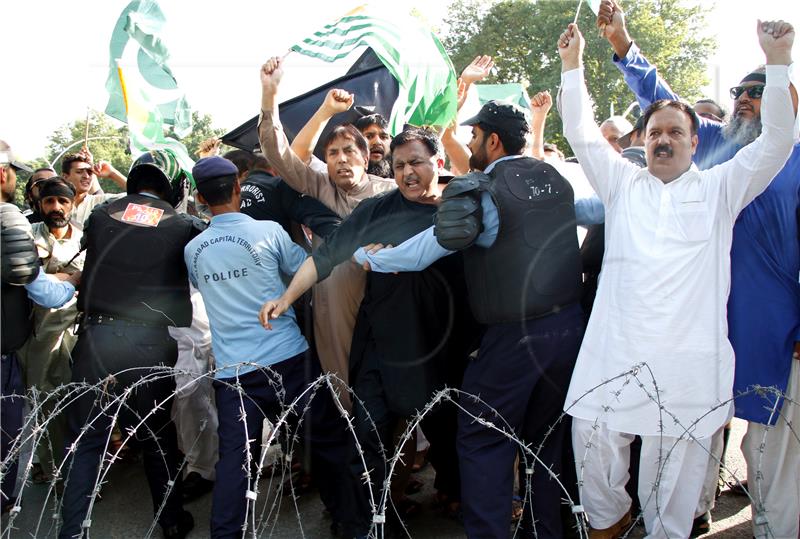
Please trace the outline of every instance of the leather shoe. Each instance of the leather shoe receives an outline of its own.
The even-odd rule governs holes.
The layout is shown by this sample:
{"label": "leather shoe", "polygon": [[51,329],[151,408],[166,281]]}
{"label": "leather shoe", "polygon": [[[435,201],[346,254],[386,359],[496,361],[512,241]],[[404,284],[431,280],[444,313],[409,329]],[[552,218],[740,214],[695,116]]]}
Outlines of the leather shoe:
{"label": "leather shoe", "polygon": [[181,487],[182,499],[184,503],[190,502],[203,496],[213,490],[214,482],[203,478],[198,472],[190,472],[183,481]]}
{"label": "leather shoe", "polygon": [[192,515],[188,511],[184,510],[180,516],[177,523],[163,528],[164,539],[184,539],[193,528],[194,526],[194,520]]}

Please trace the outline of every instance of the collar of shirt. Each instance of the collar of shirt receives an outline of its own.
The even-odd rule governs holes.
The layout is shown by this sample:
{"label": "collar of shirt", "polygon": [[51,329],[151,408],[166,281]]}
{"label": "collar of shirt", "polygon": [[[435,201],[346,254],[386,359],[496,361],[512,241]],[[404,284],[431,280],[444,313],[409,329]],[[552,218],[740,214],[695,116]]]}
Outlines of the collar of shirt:
{"label": "collar of shirt", "polygon": [[141,192],[136,194],[143,196],[154,199],[158,200],[161,198],[156,195],[148,192]]}
{"label": "collar of shirt", "polygon": [[246,215],[239,212],[230,212],[213,216],[212,216],[211,220],[211,224],[233,223],[238,222],[248,221],[253,219]]}
{"label": "collar of shirt", "polygon": [[488,165],[484,170],[484,174],[489,174],[494,167],[500,162],[525,157],[524,155],[508,155],[497,159]]}

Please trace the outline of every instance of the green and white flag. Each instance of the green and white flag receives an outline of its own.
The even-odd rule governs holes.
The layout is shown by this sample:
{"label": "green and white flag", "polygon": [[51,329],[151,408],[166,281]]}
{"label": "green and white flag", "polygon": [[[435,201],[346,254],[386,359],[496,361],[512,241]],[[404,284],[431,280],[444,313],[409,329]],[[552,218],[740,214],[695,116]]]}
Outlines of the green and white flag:
{"label": "green and white flag", "polygon": [[361,6],[348,13],[337,21],[324,27],[292,47],[292,51],[331,62],[344,58],[357,48],[364,46],[370,47],[398,82],[399,94],[389,120],[390,133],[397,134],[402,130],[403,124],[441,126],[447,125],[455,118],[457,106],[457,78],[451,61],[438,38],[413,17],[394,14],[389,17],[373,11],[365,6]]}
{"label": "green and white flag", "polygon": [[133,0],[123,11],[116,24],[111,37],[109,71],[106,86],[109,93],[109,100],[105,113],[128,124],[131,150],[134,157],[151,149],[169,148],[175,153],[185,171],[189,174],[194,163],[184,145],[177,140],[164,135],[165,125],[171,125],[181,137],[191,131],[191,112],[184,93],[178,88],[177,82],[167,64],[169,54],[161,36],[165,20],[164,16],[155,0]]}

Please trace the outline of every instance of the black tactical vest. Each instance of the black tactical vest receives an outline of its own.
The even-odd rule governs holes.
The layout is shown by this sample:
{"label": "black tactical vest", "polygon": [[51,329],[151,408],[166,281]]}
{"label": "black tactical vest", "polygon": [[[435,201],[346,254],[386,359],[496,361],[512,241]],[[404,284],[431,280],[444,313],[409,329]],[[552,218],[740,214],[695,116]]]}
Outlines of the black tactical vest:
{"label": "black tactical vest", "polygon": [[581,264],[577,237],[573,190],[570,184],[550,165],[532,158],[518,158],[498,163],[489,174],[491,181],[488,188],[498,209],[500,223],[496,241],[489,249],[473,246],[464,253],[465,269],[472,310],[477,320],[486,324],[518,321],[547,315],[579,300],[581,287]]}
{"label": "black tactical vest", "polygon": [[130,195],[96,208],[91,215],[84,233],[87,250],[77,307],[87,315],[103,314],[160,325],[189,326],[192,318],[187,271],[183,256],[184,247],[198,232],[188,217],[178,214],[167,202],[140,195]]}
{"label": "black tactical vest", "polygon": [[32,303],[27,295],[27,291],[24,286],[15,286],[3,283],[0,307],[3,311],[0,317],[2,354],[6,354],[19,349],[26,341],[32,330],[32,319],[31,315]]}

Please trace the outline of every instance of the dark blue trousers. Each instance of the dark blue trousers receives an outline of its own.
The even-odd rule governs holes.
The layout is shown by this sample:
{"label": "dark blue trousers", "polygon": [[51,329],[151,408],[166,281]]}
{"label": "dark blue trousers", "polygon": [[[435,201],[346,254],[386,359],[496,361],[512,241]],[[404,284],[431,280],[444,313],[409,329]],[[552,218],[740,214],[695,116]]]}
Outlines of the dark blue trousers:
{"label": "dark blue trousers", "polygon": [[[577,304],[552,315],[536,319],[490,326],[482,341],[478,357],[467,366],[462,389],[467,393],[478,396],[498,413],[502,419],[484,405],[468,397],[461,398],[461,404],[468,412],[512,431],[535,451],[543,444],[537,455],[553,473],[560,475],[564,464],[563,447],[570,442],[568,427],[559,419],[585,327],[583,313]],[[509,537],[514,475],[514,460],[519,447],[503,435],[481,424],[462,411],[459,416],[457,446],[461,473],[462,501],[465,528],[470,539],[496,539]],[[564,494],[558,483],[550,478],[547,470],[528,454],[528,466],[534,468],[531,483],[532,498],[524,507],[523,536],[534,537],[533,519],[537,538],[559,538],[563,537],[560,510],[561,500]],[[521,484],[520,489],[525,493],[527,485]]]}
{"label": "dark blue trousers", "polygon": [[[118,422],[123,433],[127,434],[128,428],[137,427],[135,437],[142,449],[144,466],[153,501],[154,513],[167,500],[157,522],[164,528],[177,524],[182,513],[180,466],[176,432],[170,416],[172,400],[165,400],[174,396],[175,384],[172,374],[158,366],[174,366],[177,358],[177,344],[169,335],[166,327],[145,327],[121,321],[102,325],[90,325],[83,328],[73,352],[73,382],[87,382],[93,384],[113,374],[113,379],[104,385],[101,392],[85,391],[66,408],[68,429],[65,450],[67,456],[73,442],[77,442],[75,451],[66,467],[67,473],[62,509],[63,524],[59,536],[63,539],[83,536],[81,525],[86,517],[99,468],[113,424],[113,416],[119,409]],[[118,398],[130,387],[134,387],[120,409]],[[112,406],[104,411],[104,405],[110,402]],[[91,423],[90,427],[81,435],[85,426]],[[144,425],[138,424],[145,418]]]}
{"label": "dark blue trousers", "polygon": [[[216,538],[238,538],[242,536],[248,501],[246,497],[248,486],[246,459],[246,441],[250,440],[251,464],[258,463],[264,417],[275,423],[284,406],[293,402],[320,374],[319,363],[308,353],[303,353],[270,366],[271,371],[281,376],[279,384],[275,375],[265,370],[255,370],[233,378],[215,380],[214,384],[218,417],[219,459],[216,466],[216,480],[213,492],[211,523],[211,537]],[[350,454],[351,440],[348,436],[344,420],[335,409],[328,389],[323,387],[319,390],[302,419],[299,435],[310,446],[313,475],[319,489],[322,501],[333,517],[345,531],[354,531],[356,500],[360,487],[350,476],[346,463]],[[302,398],[295,409],[302,414],[309,399]],[[250,488],[254,490],[253,477]],[[237,381],[242,393],[236,388]],[[290,420],[296,424],[296,417]]]}
{"label": "dark blue trousers", "polygon": [[2,481],[2,506],[10,503],[16,481],[18,470],[18,459],[5,463],[15,439],[21,434],[24,397],[25,392],[20,369],[15,352],[1,355],[0,374],[3,383],[0,387],[0,462],[6,465]]}

